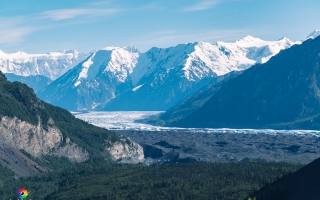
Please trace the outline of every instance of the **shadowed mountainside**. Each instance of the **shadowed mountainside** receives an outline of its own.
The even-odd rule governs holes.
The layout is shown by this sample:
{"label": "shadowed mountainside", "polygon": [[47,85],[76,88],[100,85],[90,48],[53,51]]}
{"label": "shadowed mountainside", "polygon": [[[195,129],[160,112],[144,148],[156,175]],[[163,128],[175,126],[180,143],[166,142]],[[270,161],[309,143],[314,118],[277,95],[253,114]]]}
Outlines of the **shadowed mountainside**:
{"label": "shadowed mountainside", "polygon": [[317,159],[299,170],[293,173],[286,176],[274,183],[266,186],[257,192],[250,196],[258,198],[256,200],[272,200],[276,199],[287,200],[302,200],[300,199],[316,200],[320,199],[320,189],[319,191],[320,183],[319,185],[320,175],[319,171],[320,163],[320,159]]}
{"label": "shadowed mountainside", "polygon": [[320,37],[314,39],[310,39],[301,44],[282,51],[264,64],[257,64],[236,77],[225,82],[202,107],[190,114],[185,116],[179,120],[168,124],[169,126],[192,127],[206,127],[219,128],[223,127],[236,128],[263,128],[286,129],[319,129],[320,125],[320,91],[319,87],[320,71]]}

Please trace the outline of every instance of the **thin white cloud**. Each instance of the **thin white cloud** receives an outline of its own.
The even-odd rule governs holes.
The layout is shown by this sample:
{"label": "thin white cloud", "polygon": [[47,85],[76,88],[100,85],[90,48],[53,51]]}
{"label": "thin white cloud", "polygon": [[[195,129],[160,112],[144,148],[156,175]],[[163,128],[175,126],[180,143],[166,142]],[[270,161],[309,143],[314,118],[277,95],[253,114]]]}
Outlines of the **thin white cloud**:
{"label": "thin white cloud", "polygon": [[97,6],[101,6],[109,4],[115,1],[113,0],[102,0],[104,1],[100,1],[92,2],[88,3],[88,5]]}
{"label": "thin white cloud", "polygon": [[0,44],[4,44],[15,45],[19,43],[24,40],[25,36],[35,31],[39,30],[39,27],[29,26],[25,25],[25,23],[26,17],[20,16],[18,17],[14,17],[10,18],[6,17],[0,17],[0,22],[1,20],[0,27],[0,36],[1,34],[0,40]]}
{"label": "thin white cloud", "polygon": [[148,4],[147,4],[137,9],[138,10],[155,10],[162,9],[163,7],[163,5],[159,2],[153,2]]}
{"label": "thin white cloud", "polygon": [[99,16],[110,15],[122,11],[119,9],[62,9],[58,10],[52,10],[46,11],[41,14],[44,18],[49,18],[56,21],[62,20],[75,18],[81,16]]}
{"label": "thin white cloud", "polygon": [[187,12],[197,11],[206,10],[211,8],[218,4],[222,3],[221,1],[217,0],[206,0],[208,1],[203,1],[196,4],[182,9],[182,11]]}
{"label": "thin white cloud", "polygon": [[186,12],[192,12],[196,11],[207,10],[212,8],[219,4],[228,3],[226,2],[230,2],[243,1],[241,0],[203,0],[198,3],[190,6],[188,7],[183,8],[181,11]]}
{"label": "thin white cloud", "polygon": [[9,44],[14,45],[19,43],[23,41],[25,36],[36,30],[37,29],[30,28],[26,27],[28,28],[18,28],[8,29],[0,30],[0,36],[1,34],[0,40],[0,44]]}
{"label": "thin white cloud", "polygon": [[[68,24],[64,23],[45,23],[45,22],[49,20],[59,21],[84,16],[89,17],[104,16],[111,15],[118,12],[123,11],[119,9],[115,9],[107,8],[109,9],[97,8],[79,8],[77,9],[70,9],[50,10],[40,13],[32,14],[28,15],[24,15],[13,17],[0,17],[0,44],[11,45],[16,45],[24,41],[27,35],[40,30],[53,28],[59,26],[64,26]],[[84,20],[73,20],[72,23],[83,23]]]}

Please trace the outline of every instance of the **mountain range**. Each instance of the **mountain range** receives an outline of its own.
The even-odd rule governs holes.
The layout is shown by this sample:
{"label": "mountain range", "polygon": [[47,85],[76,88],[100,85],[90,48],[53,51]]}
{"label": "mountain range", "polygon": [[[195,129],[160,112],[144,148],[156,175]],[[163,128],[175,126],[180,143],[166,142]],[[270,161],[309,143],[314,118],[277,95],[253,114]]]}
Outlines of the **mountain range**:
{"label": "mountain range", "polygon": [[247,69],[256,63],[264,63],[280,51],[300,42],[293,42],[286,38],[283,38],[277,41],[266,41],[249,36],[247,36],[233,43],[219,42],[214,43],[198,42],[178,45],[174,47],[166,48],[160,48],[154,47],[144,53],[139,52],[135,47],[128,47],[124,48],[116,47],[109,47],[99,50],[93,52],[90,56],[37,93],[40,98],[55,105],[71,110],[91,110],[95,109],[104,110],[166,110],[192,93],[198,90],[221,76],[233,71],[239,71]]}
{"label": "mountain range", "polygon": [[50,84],[54,80],[62,75],[81,61],[86,58],[90,54],[84,53],[79,53],[78,51],[69,49],[64,51],[46,53],[42,54],[28,54],[24,52],[20,51],[15,53],[10,53],[10,54],[0,51],[0,71],[7,75],[8,80],[13,81],[19,81],[25,83],[36,91],[37,91]]}
{"label": "mountain range", "polygon": [[[183,44],[167,48],[160,48],[154,47],[143,53],[134,47],[107,47],[87,54],[78,52],[74,50],[67,50],[43,54],[27,54],[23,52],[19,52],[12,54],[6,54],[0,51],[0,70],[7,74],[9,81],[19,81],[27,84],[35,90],[40,98],[55,105],[74,111],[93,110],[166,110],[180,102],[191,94],[195,93],[210,83],[214,83],[221,80],[224,76],[230,72],[246,70],[256,63],[264,63],[281,51],[301,42],[293,42],[285,37],[277,41],[265,41],[251,36],[247,36],[231,43],[223,42],[208,43],[204,42],[199,42]],[[315,30],[306,38],[315,38],[320,34],[320,30]]]}
{"label": "mountain range", "polygon": [[50,78],[52,81],[59,77],[77,64],[88,56],[88,54],[80,53],[75,50],[67,50],[62,50],[64,51],[46,53],[44,54],[28,54],[24,52],[20,51],[15,53],[8,54],[0,51],[0,69],[2,73],[12,73],[16,75],[23,76],[31,76],[41,75]]}
{"label": "mountain range", "polygon": [[[161,116],[169,125],[183,127],[240,128],[262,128],[285,129],[305,129],[318,130],[320,127],[320,112],[319,81],[320,77],[319,73],[320,37],[304,41],[301,45],[296,45],[286,50],[282,51],[278,54],[270,59],[267,63],[255,65],[234,78],[228,80],[218,88],[210,93],[211,96],[205,95],[207,99],[201,98],[204,102],[202,106],[190,113],[178,117],[173,116],[192,103],[187,101],[170,110]],[[176,121],[167,121],[175,118]],[[196,97],[190,97],[192,100]]]}

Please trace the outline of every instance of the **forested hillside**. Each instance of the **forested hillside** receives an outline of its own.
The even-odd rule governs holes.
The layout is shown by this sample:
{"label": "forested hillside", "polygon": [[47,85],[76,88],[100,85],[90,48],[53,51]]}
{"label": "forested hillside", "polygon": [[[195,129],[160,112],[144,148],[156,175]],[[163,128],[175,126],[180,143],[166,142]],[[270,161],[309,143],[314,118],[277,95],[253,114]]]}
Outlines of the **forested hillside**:
{"label": "forested hillside", "polygon": [[[250,193],[260,188],[267,183],[271,182],[284,175],[290,172],[294,172],[302,166],[298,164],[282,163],[269,162],[269,163],[244,162],[236,163],[200,163],[180,164],[149,166],[126,164],[119,164],[107,162],[103,159],[96,158],[73,166],[55,173],[49,173],[44,175],[25,178],[15,180],[8,178],[4,178],[0,190],[1,197],[4,199],[16,198],[15,194],[17,189],[23,187],[27,189],[29,193],[28,198],[33,199],[60,200],[65,199],[114,199],[121,200],[130,199],[134,200],[143,199],[149,200],[170,199],[197,199],[201,200],[210,199],[243,199]],[[8,177],[8,172],[1,170],[1,177]]]}

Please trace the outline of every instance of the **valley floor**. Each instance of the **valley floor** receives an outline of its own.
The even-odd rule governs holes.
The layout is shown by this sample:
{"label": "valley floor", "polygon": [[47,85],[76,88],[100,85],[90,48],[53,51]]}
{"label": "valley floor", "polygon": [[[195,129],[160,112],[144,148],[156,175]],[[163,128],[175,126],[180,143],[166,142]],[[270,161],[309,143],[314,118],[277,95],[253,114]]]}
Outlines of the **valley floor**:
{"label": "valley floor", "polygon": [[149,145],[155,148],[162,150],[164,158],[168,157],[173,158],[173,157],[180,158],[181,162],[191,160],[217,162],[232,161],[247,161],[251,160],[258,161],[283,161],[290,162],[309,163],[318,158],[320,154],[320,138],[315,136],[287,135],[282,134],[272,135],[261,133],[263,134],[242,134],[220,133],[195,133],[173,130],[171,131],[115,131],[118,133],[128,137],[142,145]]}
{"label": "valley floor", "polygon": [[297,162],[307,164],[320,156],[320,140],[318,131],[311,131],[295,130],[291,131],[285,130],[265,130],[243,129],[236,130],[234,129],[184,129],[152,126],[147,124],[135,123],[135,121],[160,112],[140,112],[136,111],[126,112],[121,112],[97,112],[76,114],[77,117],[96,125],[111,129],[120,134],[129,137],[143,146],[150,160],[146,160],[147,164],[157,163],[174,162],[207,161],[212,162],[235,161],[246,161],[250,160],[261,161],[278,161]]}

